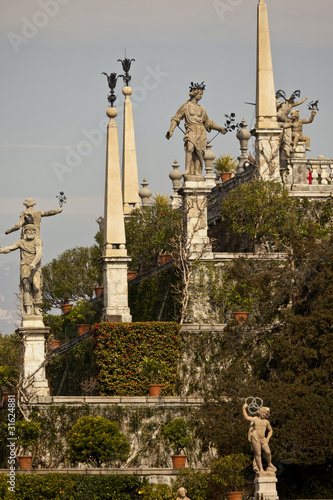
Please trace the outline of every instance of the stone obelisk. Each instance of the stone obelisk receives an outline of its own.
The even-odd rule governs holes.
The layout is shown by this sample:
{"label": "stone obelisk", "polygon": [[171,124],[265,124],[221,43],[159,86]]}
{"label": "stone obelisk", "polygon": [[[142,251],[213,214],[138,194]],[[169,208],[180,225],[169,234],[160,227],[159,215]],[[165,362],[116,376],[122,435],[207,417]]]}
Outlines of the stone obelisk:
{"label": "stone obelisk", "polygon": [[115,322],[129,322],[132,320],[128,304],[127,270],[127,266],[130,259],[127,255],[126,244],[121,183],[119,152],[118,135],[117,125],[115,119],[118,113],[116,109],[112,106],[107,109],[106,113],[110,120],[107,129],[107,142],[106,165],[104,219],[104,248],[102,257],[104,262],[103,276],[104,286],[104,302],[103,317],[104,321]]}
{"label": "stone obelisk", "polygon": [[123,152],[122,171],[123,175],[122,179],[123,205],[124,214],[127,215],[135,208],[139,208],[140,206],[139,188],[138,173],[137,160],[135,140],[133,114],[132,104],[129,96],[132,94],[132,88],[127,85],[123,88],[122,92],[125,97],[124,108],[123,137]]}
{"label": "stone obelisk", "polygon": [[257,11],[257,64],[256,87],[256,125],[255,129],[256,143],[256,159],[259,166],[259,175],[264,180],[281,180],[280,173],[279,150],[279,139],[281,132],[277,122],[277,116],[273,69],[271,51],[267,8],[265,0],[259,0]]}

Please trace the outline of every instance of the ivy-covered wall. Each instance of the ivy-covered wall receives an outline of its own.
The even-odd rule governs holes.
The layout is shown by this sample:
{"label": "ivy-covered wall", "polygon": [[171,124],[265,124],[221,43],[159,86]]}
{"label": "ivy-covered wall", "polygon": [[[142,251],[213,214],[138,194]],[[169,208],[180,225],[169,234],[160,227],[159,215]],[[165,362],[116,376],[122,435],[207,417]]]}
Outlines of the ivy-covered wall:
{"label": "ivy-covered wall", "polygon": [[[120,430],[129,438],[131,449],[125,467],[156,467],[167,468],[172,466],[171,455],[174,451],[167,442],[163,440],[160,434],[161,425],[176,418],[184,418],[188,423],[190,433],[193,437],[193,441],[186,451],[188,458],[188,465],[192,467],[207,466],[213,454],[210,450],[203,453],[200,438],[195,436],[196,415],[197,407],[179,406],[166,407],[162,405],[142,406],[128,406],[108,405],[102,406],[88,405],[55,405],[34,407],[30,415],[32,421],[41,423],[41,434],[33,449],[33,465],[37,468],[52,468],[73,466],[67,456],[66,436],[78,419],[83,416],[102,416],[118,424]],[[1,427],[0,434],[1,443],[6,443],[6,430]],[[6,466],[4,461],[2,467]]]}
{"label": "ivy-covered wall", "polygon": [[137,283],[133,283],[129,282],[128,290],[129,300],[129,305],[134,322],[141,321],[176,321],[179,317],[179,304],[175,292],[175,287],[178,280],[176,270],[173,266],[152,276],[148,277]]}

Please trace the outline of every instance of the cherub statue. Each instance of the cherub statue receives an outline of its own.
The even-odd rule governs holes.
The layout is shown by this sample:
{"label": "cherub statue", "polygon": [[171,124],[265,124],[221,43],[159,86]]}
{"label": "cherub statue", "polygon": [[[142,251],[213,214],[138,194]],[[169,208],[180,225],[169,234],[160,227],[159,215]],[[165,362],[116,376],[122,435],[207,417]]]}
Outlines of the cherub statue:
{"label": "cherub statue", "polygon": [[251,444],[251,448],[254,453],[253,470],[259,473],[264,472],[262,462],[261,449],[266,453],[267,466],[266,471],[273,472],[277,470],[272,463],[271,458],[271,452],[269,446],[269,441],[273,434],[272,427],[267,419],[270,414],[270,409],[266,407],[261,407],[258,411],[258,416],[252,417],[249,416],[246,410],[249,404],[245,403],[243,406],[243,414],[245,419],[251,422],[248,434],[248,438]]}
{"label": "cherub statue", "polygon": [[62,212],[62,208],[51,210],[45,211],[37,210],[33,208],[36,204],[33,198],[26,198],[23,203],[26,208],[27,209],[21,212],[19,222],[10,229],[6,230],[4,234],[10,234],[10,233],[20,229],[23,226],[27,224],[33,224],[36,229],[36,237],[40,238],[40,228],[41,218],[47,216],[52,216]]}
{"label": "cherub statue", "polygon": [[224,134],[228,133],[224,127],[216,125],[213,121],[209,119],[204,107],[198,104],[202,97],[205,87],[203,82],[200,84],[192,82],[190,87],[189,100],[180,107],[176,114],[172,117],[171,121],[170,128],[166,135],[167,140],[171,138],[174,130],[184,118],[185,122],[185,133],[184,138],[185,160],[185,175],[190,175],[202,177],[204,155],[207,143],[207,133],[214,129]]}
{"label": "cherub statue", "polygon": [[291,122],[284,125],[283,126],[284,129],[291,128],[292,132],[293,150],[297,148],[299,141],[305,142],[306,147],[306,151],[311,151],[310,147],[310,137],[303,135],[303,124],[307,124],[312,123],[317,112],[314,110],[312,110],[311,115],[309,119],[299,119],[299,110],[297,109],[292,112],[290,116],[291,118]]}
{"label": "cherub statue", "polygon": [[176,500],[190,500],[187,496],[187,491],[184,487],[180,487],[177,491],[177,494],[178,496]]}
{"label": "cherub statue", "polygon": [[5,254],[20,249],[21,253],[20,272],[21,306],[22,316],[29,316],[33,315],[42,316],[39,308],[42,301],[41,286],[41,270],[42,248],[42,242],[37,233],[35,225],[31,224],[26,224],[23,226],[21,239],[12,245],[6,247],[0,248],[0,253]]}

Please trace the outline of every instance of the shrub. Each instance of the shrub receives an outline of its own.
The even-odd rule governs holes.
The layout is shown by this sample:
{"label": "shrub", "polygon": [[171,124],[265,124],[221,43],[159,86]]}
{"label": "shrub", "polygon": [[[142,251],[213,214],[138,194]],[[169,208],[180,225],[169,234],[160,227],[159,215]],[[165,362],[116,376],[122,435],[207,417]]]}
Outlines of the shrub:
{"label": "shrub", "polygon": [[107,419],[103,417],[84,416],[80,418],[69,433],[67,439],[69,450],[68,454],[71,461],[76,462],[80,462],[91,463],[99,468],[102,463],[121,463],[125,461],[129,453],[130,449],[129,441],[125,435],[120,432],[117,423],[111,422]]}
{"label": "shrub", "polygon": [[206,500],[208,487],[209,475],[204,473],[197,472],[192,469],[182,469],[177,476],[176,480],[173,484],[172,489],[175,495],[179,487],[183,487],[187,490],[187,494],[191,500]]}
{"label": "shrub", "polygon": [[214,494],[217,494],[216,498],[220,498],[221,493],[223,496],[229,492],[238,491],[243,491],[247,484],[245,472],[251,463],[250,457],[242,454],[235,454],[227,455],[222,457],[211,465],[211,473],[209,487],[210,492],[213,498],[215,498]]}

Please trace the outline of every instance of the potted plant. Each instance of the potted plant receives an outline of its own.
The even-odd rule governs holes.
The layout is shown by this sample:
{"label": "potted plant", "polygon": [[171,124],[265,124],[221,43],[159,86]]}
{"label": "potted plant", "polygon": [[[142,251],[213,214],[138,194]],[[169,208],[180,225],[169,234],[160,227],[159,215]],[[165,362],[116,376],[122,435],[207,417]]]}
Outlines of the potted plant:
{"label": "potted plant", "polygon": [[147,378],[149,383],[148,387],[149,391],[149,396],[159,397],[164,384],[160,383],[165,376],[167,372],[167,368],[164,363],[155,359],[144,357],[142,361],[140,372],[143,377]]}
{"label": "potted plant", "polygon": [[181,453],[184,449],[189,447],[192,443],[193,440],[186,421],[182,418],[178,418],[170,421],[166,424],[162,424],[160,433],[163,439],[167,441],[175,453],[171,455],[173,466],[173,468],[184,468],[185,466],[187,455]]}
{"label": "potted plant", "polygon": [[228,500],[242,500],[243,492],[247,484],[246,475],[246,470],[251,463],[251,458],[243,454],[230,454],[222,457],[211,465],[210,488],[219,492],[220,495],[227,496]]}
{"label": "potted plant", "polygon": [[64,299],[61,305],[61,309],[63,314],[65,314],[69,312],[72,308],[73,306],[74,305],[70,303],[70,299],[69,298],[65,298],[67,299]]}
{"label": "potted plant", "polygon": [[248,312],[244,311],[234,311],[233,313],[235,321],[236,321],[241,324],[242,322],[243,324],[246,320],[248,315]]}
{"label": "potted plant", "polygon": [[66,319],[70,322],[76,324],[77,328],[78,335],[81,335],[87,332],[89,332],[91,323],[95,320],[96,312],[93,308],[91,304],[85,301],[79,301],[68,313]]}
{"label": "potted plant", "polygon": [[40,423],[33,422],[25,420],[18,420],[16,423],[16,431],[18,442],[19,447],[17,456],[19,463],[20,469],[32,469],[32,458],[31,449],[33,445],[36,441],[40,435]]}
{"label": "potted plant", "polygon": [[222,182],[230,179],[233,173],[235,174],[238,166],[238,162],[230,155],[222,155],[215,159],[212,165],[215,173],[221,178]]}

